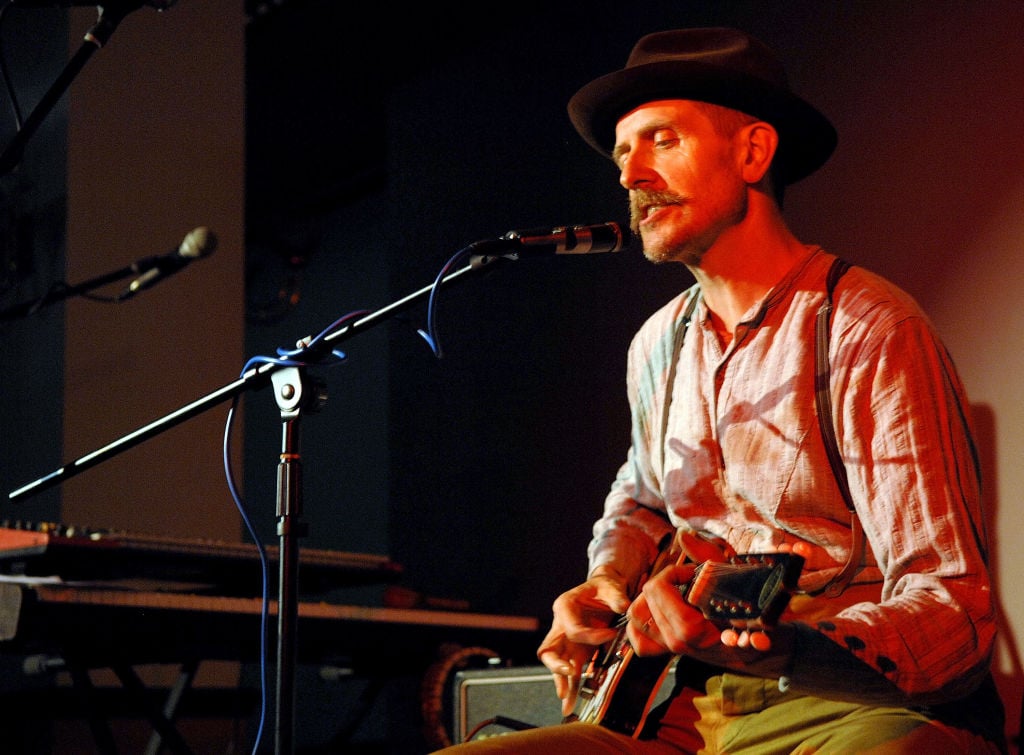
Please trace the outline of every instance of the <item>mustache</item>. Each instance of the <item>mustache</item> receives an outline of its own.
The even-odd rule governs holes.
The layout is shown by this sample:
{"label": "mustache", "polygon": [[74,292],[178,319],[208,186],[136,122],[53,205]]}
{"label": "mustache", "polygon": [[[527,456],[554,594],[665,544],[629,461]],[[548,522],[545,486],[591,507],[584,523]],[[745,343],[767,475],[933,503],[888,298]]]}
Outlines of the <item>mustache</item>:
{"label": "mustache", "polygon": [[638,224],[644,215],[644,208],[653,205],[682,204],[684,199],[681,195],[670,191],[658,191],[639,189],[635,189],[630,192],[629,199],[630,222],[632,230],[636,233]]}

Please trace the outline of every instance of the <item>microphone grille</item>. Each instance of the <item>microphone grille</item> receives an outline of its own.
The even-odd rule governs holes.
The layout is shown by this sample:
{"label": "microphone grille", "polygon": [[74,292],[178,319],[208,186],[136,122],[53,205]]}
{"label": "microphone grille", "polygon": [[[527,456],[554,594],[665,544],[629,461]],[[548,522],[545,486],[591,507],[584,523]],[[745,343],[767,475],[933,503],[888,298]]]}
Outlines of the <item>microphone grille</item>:
{"label": "microphone grille", "polygon": [[190,232],[183,241],[179,249],[180,256],[187,259],[195,259],[208,256],[214,252],[217,246],[217,239],[215,234],[206,227],[198,227]]}

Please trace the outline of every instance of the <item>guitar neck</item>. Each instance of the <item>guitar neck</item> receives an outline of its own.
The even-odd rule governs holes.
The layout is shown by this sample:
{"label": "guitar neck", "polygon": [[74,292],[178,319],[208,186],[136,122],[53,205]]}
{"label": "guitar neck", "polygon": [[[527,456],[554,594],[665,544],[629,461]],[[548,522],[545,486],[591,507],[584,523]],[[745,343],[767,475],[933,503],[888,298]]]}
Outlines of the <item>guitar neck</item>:
{"label": "guitar neck", "polygon": [[802,557],[789,553],[770,553],[766,554],[741,554],[726,562],[706,562],[698,566],[695,575],[689,584],[680,588],[687,602],[701,610],[705,617],[723,627],[741,625],[747,628],[764,628],[775,622],[788,603],[791,593],[795,589],[804,561]]}

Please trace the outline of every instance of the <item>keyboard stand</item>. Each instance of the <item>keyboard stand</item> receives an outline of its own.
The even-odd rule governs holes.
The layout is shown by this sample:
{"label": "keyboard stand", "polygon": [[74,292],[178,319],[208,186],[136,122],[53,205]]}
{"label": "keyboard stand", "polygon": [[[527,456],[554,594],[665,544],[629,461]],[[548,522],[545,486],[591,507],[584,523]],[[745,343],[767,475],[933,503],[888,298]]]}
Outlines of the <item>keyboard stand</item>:
{"label": "keyboard stand", "polygon": [[[175,726],[175,716],[183,694],[190,688],[200,662],[192,660],[182,664],[177,680],[170,690],[162,709],[156,709],[147,700],[147,688],[132,666],[122,663],[112,665],[110,669],[117,677],[125,691],[133,698],[139,701],[144,716],[154,729],[145,751],[147,755],[157,755],[163,745],[178,755],[191,755],[192,751]],[[74,690],[86,716],[99,753],[106,755],[116,755],[118,751],[108,718],[99,704],[100,697],[85,665],[75,662],[65,664],[66,670],[70,673]]]}
{"label": "keyboard stand", "polygon": [[[176,681],[170,691],[162,712],[162,718],[173,727],[178,706],[184,693],[190,688],[198,669],[199,662],[195,660],[183,664]],[[158,755],[162,744],[162,735],[160,730],[155,727],[147,746],[144,755]]]}

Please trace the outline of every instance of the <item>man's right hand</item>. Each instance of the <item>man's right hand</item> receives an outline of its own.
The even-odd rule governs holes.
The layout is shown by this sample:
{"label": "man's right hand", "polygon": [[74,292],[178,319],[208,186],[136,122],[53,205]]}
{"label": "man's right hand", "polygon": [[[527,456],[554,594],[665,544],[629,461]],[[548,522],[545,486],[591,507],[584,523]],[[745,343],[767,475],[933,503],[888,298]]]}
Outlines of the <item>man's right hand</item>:
{"label": "man's right hand", "polygon": [[581,675],[589,664],[597,647],[615,639],[619,630],[611,625],[628,609],[629,601],[622,578],[610,571],[598,571],[584,583],[563,593],[554,601],[552,626],[537,652],[538,659],[552,672],[557,694],[562,703],[562,715],[568,715],[574,710]]}

